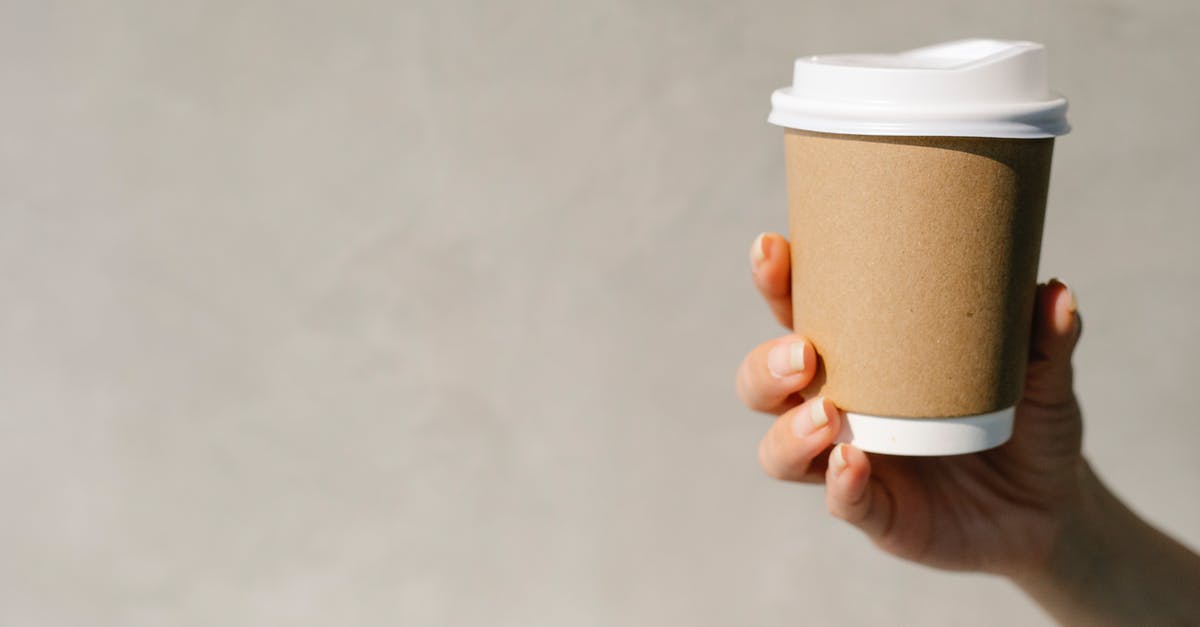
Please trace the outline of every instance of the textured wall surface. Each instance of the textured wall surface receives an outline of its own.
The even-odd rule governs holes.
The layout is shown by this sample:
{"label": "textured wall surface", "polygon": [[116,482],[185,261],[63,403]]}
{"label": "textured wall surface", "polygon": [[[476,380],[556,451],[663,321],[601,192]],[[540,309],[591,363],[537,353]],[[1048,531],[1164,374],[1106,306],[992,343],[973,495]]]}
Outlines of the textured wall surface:
{"label": "textured wall surface", "polygon": [[1006,581],[935,571],[891,559],[826,514],[818,488],[772,483],[756,467],[755,446],[768,421],[740,407],[731,386],[742,352],[778,332],[748,282],[747,247],[761,229],[785,230],[782,132],[764,123],[770,91],[788,81],[792,59],[802,53],[904,48],[966,36],[1029,38],[1049,44],[1054,86],[1071,97],[1074,132],[1057,146],[1041,277],[1058,276],[1075,286],[1088,327],[1077,357],[1090,458],[1115,489],[1144,514],[1194,547],[1200,544],[1200,405],[1193,378],[1199,373],[1200,177],[1199,5],[1191,1],[839,2],[152,2],[69,3],[4,0],[0,18],[0,625],[786,625],[811,621],[844,625],[1036,625],[1047,619]]}

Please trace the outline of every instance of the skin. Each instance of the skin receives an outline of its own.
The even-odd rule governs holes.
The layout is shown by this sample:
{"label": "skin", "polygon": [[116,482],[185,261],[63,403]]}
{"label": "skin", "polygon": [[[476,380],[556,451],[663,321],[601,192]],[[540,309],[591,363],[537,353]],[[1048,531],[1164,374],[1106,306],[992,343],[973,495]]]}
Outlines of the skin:
{"label": "skin", "polygon": [[[861,529],[878,548],[901,558],[941,569],[992,573],[1009,578],[1064,625],[1200,625],[1200,557],[1138,518],[1101,483],[1082,454],[1082,415],[1073,390],[1071,356],[1083,328],[1075,299],[1066,284],[1053,280],[1038,286],[1026,383],[1009,443],[977,454],[937,457],[907,457],[865,453],[847,444],[834,445],[844,416],[827,398],[806,398],[803,392],[815,374],[820,358],[803,337],[791,334],[763,343],[747,354],[738,371],[736,385],[739,397],[750,408],[778,416],[759,445],[759,460],[767,474],[781,480],[824,485],[829,513]],[[756,239],[750,252],[754,283],[781,324],[791,328],[790,253],[787,238],[769,232]]]}

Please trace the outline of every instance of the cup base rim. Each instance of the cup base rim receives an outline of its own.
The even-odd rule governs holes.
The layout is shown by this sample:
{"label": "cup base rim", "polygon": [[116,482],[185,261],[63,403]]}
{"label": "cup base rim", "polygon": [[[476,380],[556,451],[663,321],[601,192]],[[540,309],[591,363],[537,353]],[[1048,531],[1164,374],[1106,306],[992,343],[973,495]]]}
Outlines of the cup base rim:
{"label": "cup base rim", "polygon": [[1011,437],[1015,410],[1015,406],[988,413],[948,418],[913,418],[878,416],[845,411],[845,420],[837,441],[848,443],[863,451],[887,454],[914,456],[935,456],[973,453],[1002,445]]}

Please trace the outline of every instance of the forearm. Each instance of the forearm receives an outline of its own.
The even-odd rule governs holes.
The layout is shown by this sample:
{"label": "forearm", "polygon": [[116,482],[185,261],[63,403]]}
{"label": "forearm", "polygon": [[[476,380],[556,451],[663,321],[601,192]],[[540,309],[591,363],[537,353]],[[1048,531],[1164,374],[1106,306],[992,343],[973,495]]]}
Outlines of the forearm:
{"label": "forearm", "polygon": [[1112,494],[1085,464],[1081,468],[1079,501],[1070,507],[1051,556],[1043,568],[1015,578],[1015,582],[1063,625],[1194,625],[1200,622],[1200,556],[1143,521]]}

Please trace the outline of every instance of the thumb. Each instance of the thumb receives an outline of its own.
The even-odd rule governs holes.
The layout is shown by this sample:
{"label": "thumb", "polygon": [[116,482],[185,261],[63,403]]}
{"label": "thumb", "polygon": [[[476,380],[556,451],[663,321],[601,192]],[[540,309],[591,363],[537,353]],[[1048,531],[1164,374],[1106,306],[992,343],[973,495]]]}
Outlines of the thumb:
{"label": "thumb", "polygon": [[1074,403],[1071,357],[1082,331],[1082,320],[1078,312],[1076,297],[1067,285],[1056,279],[1052,279],[1045,284],[1037,286],[1024,399],[1034,404],[1045,407],[1063,406]]}

